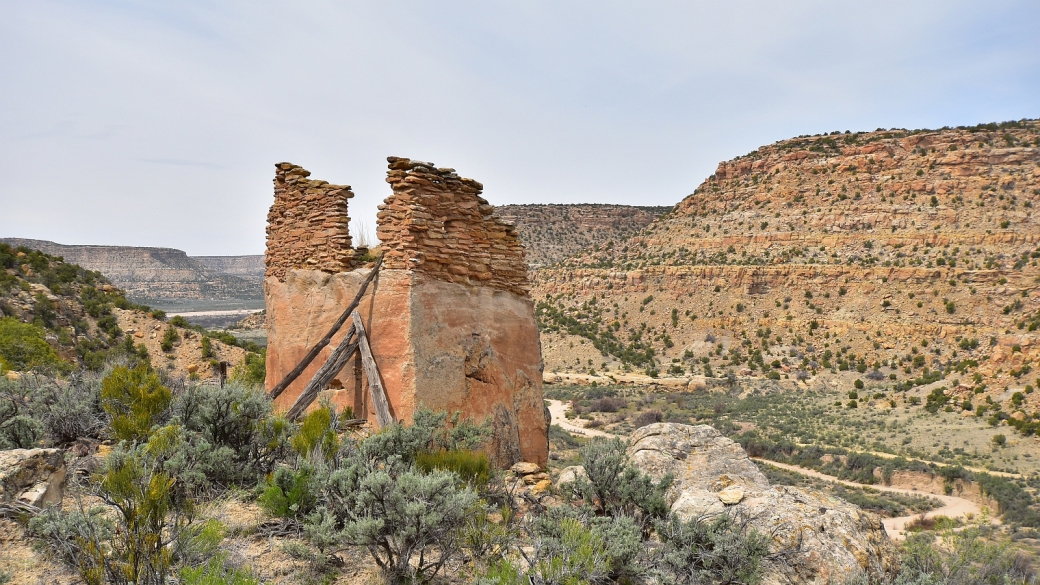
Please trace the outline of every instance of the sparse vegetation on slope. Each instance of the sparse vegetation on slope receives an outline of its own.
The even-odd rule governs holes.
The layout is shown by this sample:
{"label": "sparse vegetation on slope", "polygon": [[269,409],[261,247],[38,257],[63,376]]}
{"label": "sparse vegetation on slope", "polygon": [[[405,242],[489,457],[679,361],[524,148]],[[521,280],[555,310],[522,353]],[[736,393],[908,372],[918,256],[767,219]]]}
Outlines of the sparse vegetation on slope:
{"label": "sparse vegetation on slope", "polygon": [[[726,163],[670,212],[627,240],[593,247],[554,266],[536,270],[534,295],[540,308],[548,372],[610,373],[633,369],[663,376],[754,376],[777,379],[807,379],[822,372],[857,372],[861,381],[896,392],[942,382],[930,404],[933,409],[978,409],[1027,433],[1035,432],[1040,405],[1034,389],[1040,345],[1036,332],[1040,310],[1040,228],[1035,211],[1040,204],[1040,121],[1026,121],[927,131],[884,130],[801,137],[776,143]],[[638,340],[639,354],[623,351]]]}

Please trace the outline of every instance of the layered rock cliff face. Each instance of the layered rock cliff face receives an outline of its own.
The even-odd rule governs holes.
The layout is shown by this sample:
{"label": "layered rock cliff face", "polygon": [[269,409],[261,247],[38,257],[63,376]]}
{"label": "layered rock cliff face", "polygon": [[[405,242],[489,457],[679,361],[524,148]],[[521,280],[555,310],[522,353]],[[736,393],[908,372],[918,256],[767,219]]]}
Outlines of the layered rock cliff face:
{"label": "layered rock cliff face", "polygon": [[64,245],[48,241],[14,238],[2,238],[0,240],[14,246],[21,246],[42,251],[103,274],[135,301],[154,304],[173,299],[255,300],[262,298],[262,289],[255,275],[247,279],[211,268],[208,262],[201,262],[180,250],[164,248],[109,246]]}
{"label": "layered rock cliff face", "polygon": [[657,218],[670,211],[672,207],[650,207],[598,204],[532,204],[528,205],[508,205],[496,207],[496,212],[503,220],[514,225],[527,253],[528,264],[534,269],[558,262],[585,249],[623,240],[637,233]]}
{"label": "layered rock cliff face", "polygon": [[[537,271],[535,293],[543,323],[543,345],[573,343],[575,333],[596,345],[595,368],[631,366],[681,374],[724,371],[793,375],[800,370],[851,369],[884,383],[919,383],[935,380],[938,370],[960,381],[946,380],[947,393],[971,400],[977,390],[1007,403],[1013,391],[1035,384],[1040,345],[1035,316],[1040,308],[1040,217],[1040,122],[1027,121],[934,131],[883,131],[802,137],[778,142],[719,165],[718,170],[670,213],[625,242],[581,253],[554,267]],[[547,369],[588,369],[586,359],[579,364],[550,351]],[[1033,393],[1017,409],[1030,415],[1040,408]]]}
{"label": "layered rock cliff face", "polygon": [[236,276],[245,280],[258,283],[262,286],[265,270],[264,255],[259,254],[255,255],[229,256],[194,256],[190,258],[215,272],[228,275]]}
{"label": "layered rock cliff face", "polygon": [[[395,191],[381,207],[379,229],[385,263],[359,306],[395,419],[408,422],[419,406],[456,413],[479,421],[490,418],[495,432],[488,450],[496,463],[505,467],[522,460],[544,465],[548,457],[547,426],[541,392],[541,359],[538,334],[522,248],[511,227],[501,222],[481,195],[481,184],[430,164],[390,156],[388,179]],[[313,249],[324,255],[314,264],[305,259],[318,257],[296,239],[292,245],[306,253],[279,249],[289,241],[278,234],[298,230],[293,222],[285,221],[269,229],[265,290],[268,322],[267,387],[274,387],[318,341],[353,298],[370,268],[343,238]],[[353,407],[356,416],[373,417],[369,387],[352,359],[332,382],[325,395],[341,407]],[[283,409],[292,404],[331,351],[327,349],[276,401]],[[278,190],[284,165],[279,165],[274,208],[284,209],[287,190]],[[350,258],[359,265],[354,269],[332,266],[324,260]],[[338,224],[332,214],[346,215],[345,205],[328,212],[323,220]],[[333,340],[333,348],[346,331],[346,326]]]}

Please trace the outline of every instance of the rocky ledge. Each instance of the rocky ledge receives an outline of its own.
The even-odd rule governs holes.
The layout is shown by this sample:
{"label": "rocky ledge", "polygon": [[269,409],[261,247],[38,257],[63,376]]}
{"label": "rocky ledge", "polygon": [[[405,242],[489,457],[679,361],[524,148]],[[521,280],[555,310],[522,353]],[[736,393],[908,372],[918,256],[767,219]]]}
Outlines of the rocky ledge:
{"label": "rocky ledge", "polygon": [[[656,480],[672,473],[674,480],[669,494],[672,512],[685,520],[697,517],[708,519],[726,513],[747,519],[752,528],[770,537],[772,557],[767,563],[764,583],[835,583],[865,572],[873,581],[898,570],[898,557],[879,517],[847,502],[813,490],[782,486],[772,486],[739,445],[710,426],[695,426],[671,423],[656,423],[638,429],[631,435],[628,453],[633,465]],[[580,468],[567,468],[558,478],[561,484],[585,472]]]}

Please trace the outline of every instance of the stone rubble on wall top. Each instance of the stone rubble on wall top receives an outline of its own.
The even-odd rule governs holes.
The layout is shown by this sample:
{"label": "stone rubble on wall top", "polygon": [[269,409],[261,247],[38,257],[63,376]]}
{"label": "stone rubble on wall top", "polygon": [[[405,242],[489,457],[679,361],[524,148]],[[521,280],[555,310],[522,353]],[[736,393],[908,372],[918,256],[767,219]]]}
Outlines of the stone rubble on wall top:
{"label": "stone rubble on wall top", "polygon": [[494,208],[480,195],[484,185],[471,179],[459,177],[453,168],[437,168],[433,163],[388,156],[389,168],[387,179],[395,193],[379,206],[377,234],[384,250],[384,265],[388,268],[414,269],[449,282],[487,286],[527,296],[530,286],[528,280],[524,249],[513,226],[494,215]]}
{"label": "stone rubble on wall top", "polygon": [[354,196],[350,186],[330,184],[326,181],[306,179],[311,173],[293,163],[276,163],[275,188],[275,201],[268,214],[267,238],[266,275],[282,279],[287,271],[296,268],[307,268],[334,273],[351,270],[353,257],[352,241],[348,231],[349,221],[347,200]]}
{"label": "stone rubble on wall top", "polygon": [[[388,156],[387,180],[394,192],[379,206],[377,232],[384,254],[384,267],[415,270],[449,282],[490,287],[527,296],[530,290],[524,249],[513,226],[495,215],[493,206],[481,196],[483,185],[472,179],[460,177],[453,168],[438,168],[432,163]],[[334,274],[352,269],[354,254],[348,229],[347,201],[353,194],[350,187],[309,179],[310,172],[292,163],[277,163],[275,180],[275,201],[268,215],[266,274],[283,280],[287,271],[298,268],[314,269]]]}

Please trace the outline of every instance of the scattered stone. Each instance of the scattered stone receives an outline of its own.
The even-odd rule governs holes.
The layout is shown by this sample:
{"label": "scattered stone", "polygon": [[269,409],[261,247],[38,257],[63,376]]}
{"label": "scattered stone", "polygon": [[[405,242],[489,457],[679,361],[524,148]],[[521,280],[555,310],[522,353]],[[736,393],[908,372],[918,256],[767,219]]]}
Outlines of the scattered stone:
{"label": "scattered stone", "polygon": [[63,493],[66,470],[62,451],[58,449],[19,449],[0,451],[0,501],[19,501],[38,507],[60,503]]}
{"label": "scattered stone", "polygon": [[541,471],[541,467],[536,464],[528,462],[519,462],[510,468],[510,469],[519,476],[534,474]]}
{"label": "scattered stone", "polygon": [[744,489],[741,486],[733,485],[722,490],[717,493],[718,498],[723,504],[730,505],[734,505],[739,503],[744,499],[745,493]]}
{"label": "scattered stone", "polygon": [[551,480],[547,479],[542,479],[532,486],[530,490],[532,494],[540,494],[548,492],[552,485]]}
{"label": "scattered stone", "polygon": [[570,466],[563,469],[558,476],[557,483],[561,487],[566,484],[574,483],[578,478],[587,479],[587,474],[582,466]]}

